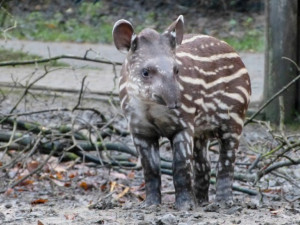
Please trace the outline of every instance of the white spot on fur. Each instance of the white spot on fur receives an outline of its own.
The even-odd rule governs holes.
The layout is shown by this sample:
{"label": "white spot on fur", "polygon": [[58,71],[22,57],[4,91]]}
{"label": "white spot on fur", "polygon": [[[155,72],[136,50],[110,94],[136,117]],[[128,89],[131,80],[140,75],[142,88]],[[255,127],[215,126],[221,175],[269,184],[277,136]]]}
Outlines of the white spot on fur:
{"label": "white spot on fur", "polygon": [[120,106],[122,110],[123,108],[124,103],[128,97],[126,94],[121,101]]}
{"label": "white spot on fur", "polygon": [[229,113],[230,116],[235,122],[241,126],[243,126],[244,123],[240,116],[236,113]]}
{"label": "white spot on fur", "polygon": [[176,57],[176,63],[180,65],[182,65],[182,62],[178,59]]}
{"label": "white spot on fur", "polygon": [[191,101],[192,100],[192,96],[187,94],[184,94],[184,96],[187,100]]}
{"label": "white spot on fur", "polygon": [[[242,68],[235,73],[231,75],[224,77],[220,77],[219,79],[215,80],[212,82],[206,83],[206,81],[202,79],[198,78],[193,78],[189,76],[181,76],[179,77],[183,82],[195,85],[201,85],[205,88],[208,89],[219,84],[224,83],[228,83],[233,80],[241,77],[242,75],[247,74],[247,70],[244,68]],[[229,94],[233,95],[233,93],[227,93],[227,94],[231,95]]]}
{"label": "white spot on fur", "polygon": [[237,140],[239,140],[240,137],[241,136],[235,133],[224,133],[222,136],[223,139],[233,138]]}
{"label": "white spot on fur", "polygon": [[196,108],[194,107],[188,107],[183,104],[181,104],[181,106],[182,110],[186,112],[186,113],[193,114],[196,112]]}
{"label": "white spot on fur", "polygon": [[194,132],[194,125],[189,122],[188,121],[188,125],[192,132]]}
{"label": "white spot on fur", "polygon": [[230,143],[230,147],[233,148],[235,147],[235,142],[231,141]]}
{"label": "white spot on fur", "polygon": [[183,91],[184,91],[184,87],[182,86],[180,82],[177,82],[180,90]]}
{"label": "white spot on fur", "polygon": [[233,156],[233,151],[232,150],[228,150],[227,153],[227,157],[230,158]]}
{"label": "white spot on fur", "polygon": [[228,160],[225,161],[225,166],[229,166],[230,165],[230,161]]}
{"label": "white spot on fur", "polygon": [[182,127],[187,127],[186,121],[185,123],[181,118],[179,121],[179,123],[180,123]]}
{"label": "white spot on fur", "polygon": [[198,39],[208,38],[212,38],[210,36],[206,35],[196,35],[198,36],[194,36],[188,39],[184,39],[182,42],[182,44],[186,44],[187,43],[192,42]]}

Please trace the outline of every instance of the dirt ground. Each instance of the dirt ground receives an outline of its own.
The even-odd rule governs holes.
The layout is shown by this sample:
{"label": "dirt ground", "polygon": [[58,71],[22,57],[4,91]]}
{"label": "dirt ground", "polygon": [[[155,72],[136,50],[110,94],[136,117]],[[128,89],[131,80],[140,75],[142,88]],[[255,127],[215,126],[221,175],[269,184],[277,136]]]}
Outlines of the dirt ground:
{"label": "dirt ground", "polygon": [[[293,166],[279,170],[286,176],[277,176],[273,174],[266,175],[253,187],[251,182],[235,181],[235,185],[239,185],[251,190],[262,191],[254,197],[234,190],[235,205],[231,208],[219,208],[212,204],[189,211],[178,211],[174,209],[174,189],[171,175],[162,175],[162,205],[146,208],[142,208],[140,204],[145,197],[142,171],[132,170],[126,170],[118,168],[104,168],[95,164],[70,161],[66,162],[59,162],[58,158],[52,157],[41,171],[12,189],[7,189],[7,185],[19,175],[23,175],[29,172],[31,166],[38,162],[44,161],[47,155],[38,153],[25,160],[24,169],[20,171],[20,164],[8,170],[2,170],[0,174],[1,178],[0,189],[5,191],[0,196],[0,224],[43,224],[48,225],[53,224],[137,224],[141,225],[154,224],[208,225],[229,224],[295,225],[300,224],[300,204],[299,200],[300,192],[299,186],[300,172],[300,166]],[[237,165],[235,169],[237,173],[246,172],[255,157],[254,149],[268,145],[273,141],[266,129],[258,125],[250,124],[245,127],[241,145],[237,155]],[[16,112],[40,110],[44,108],[61,107],[73,107],[77,101],[77,94],[71,95],[59,95],[44,91],[39,94],[32,92],[18,108]],[[74,114],[59,112],[54,114],[44,113],[19,118],[27,120],[38,122],[47,127],[70,119]],[[98,99],[89,98],[87,94],[81,104],[86,107],[92,106],[99,110],[104,110],[109,117],[117,113],[118,109]],[[1,103],[1,113],[7,113],[15,103],[20,96],[20,92],[12,89],[2,89],[5,98]],[[93,123],[99,119],[85,112],[75,115],[81,118],[90,118]],[[172,155],[167,145],[162,148],[161,155],[168,158]],[[215,185],[210,186],[210,203],[214,203]],[[130,136],[118,140],[127,144],[132,147]],[[211,152],[212,167],[215,168],[216,152]],[[125,127],[127,122],[121,116],[117,123]],[[1,160],[2,164],[8,162],[11,158],[6,155]],[[4,152],[0,152],[1,158]],[[254,170],[252,175],[258,171]]]}

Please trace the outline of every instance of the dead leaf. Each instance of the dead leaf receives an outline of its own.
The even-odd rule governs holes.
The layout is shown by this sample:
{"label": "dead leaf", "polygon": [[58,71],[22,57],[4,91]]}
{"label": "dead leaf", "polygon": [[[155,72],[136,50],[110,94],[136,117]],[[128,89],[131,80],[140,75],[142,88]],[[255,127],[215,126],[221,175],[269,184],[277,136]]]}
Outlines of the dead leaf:
{"label": "dead leaf", "polygon": [[38,220],[37,225],[45,225],[39,220]]}
{"label": "dead leaf", "polygon": [[273,216],[277,215],[279,212],[279,210],[273,210],[275,211],[270,211]]}
{"label": "dead leaf", "polygon": [[32,205],[43,204],[49,201],[47,200],[49,199],[38,199],[31,202]]}
{"label": "dead leaf", "polygon": [[71,185],[71,183],[69,182],[67,182],[63,185],[66,187],[70,187]]}
{"label": "dead leaf", "polygon": [[72,179],[77,176],[79,175],[76,173],[71,173],[69,176],[70,179]]}
{"label": "dead leaf", "polygon": [[89,189],[89,185],[85,182],[84,181],[80,183],[79,186],[85,190],[88,190]]}
{"label": "dead leaf", "polygon": [[25,180],[18,185],[23,186],[25,186],[30,185],[34,183],[34,181],[32,180],[26,179],[28,180]]}
{"label": "dead leaf", "polygon": [[257,156],[255,155],[247,155],[248,158],[252,161],[256,160]]}
{"label": "dead leaf", "polygon": [[32,161],[27,164],[27,170],[30,172],[34,171],[39,165],[39,162],[34,160]]}
{"label": "dead leaf", "polygon": [[135,173],[136,172],[132,171],[126,176],[130,179],[134,179],[135,177]]}
{"label": "dead leaf", "polygon": [[145,187],[145,182],[144,182],[139,186],[138,190],[144,189]]}
{"label": "dead leaf", "polygon": [[60,180],[64,179],[63,178],[63,176],[61,172],[57,172],[56,174],[56,178]]}
{"label": "dead leaf", "polygon": [[5,193],[6,197],[7,196],[11,195],[14,191],[14,189],[10,188],[8,188]]}
{"label": "dead leaf", "polygon": [[270,212],[272,216],[276,216],[284,210],[282,208],[276,209],[272,208],[271,207]]}
{"label": "dead leaf", "polygon": [[85,172],[84,175],[87,176],[95,176],[96,174],[96,173],[89,170]]}
{"label": "dead leaf", "polygon": [[61,173],[66,172],[66,170],[65,166],[61,165],[56,165],[54,169],[56,172]]}
{"label": "dead leaf", "polygon": [[115,172],[111,172],[111,174],[110,175],[115,178],[127,180],[125,179],[128,179],[126,175],[122,173]]}
{"label": "dead leaf", "polygon": [[78,214],[76,213],[74,213],[70,215],[64,214],[66,215],[64,215],[67,220],[74,220]]}
{"label": "dead leaf", "polygon": [[107,188],[107,185],[105,184],[103,184],[100,186],[100,190],[104,192]]}
{"label": "dead leaf", "polygon": [[60,187],[62,187],[66,184],[65,183],[59,180],[55,179],[51,179],[51,181],[55,184]]}

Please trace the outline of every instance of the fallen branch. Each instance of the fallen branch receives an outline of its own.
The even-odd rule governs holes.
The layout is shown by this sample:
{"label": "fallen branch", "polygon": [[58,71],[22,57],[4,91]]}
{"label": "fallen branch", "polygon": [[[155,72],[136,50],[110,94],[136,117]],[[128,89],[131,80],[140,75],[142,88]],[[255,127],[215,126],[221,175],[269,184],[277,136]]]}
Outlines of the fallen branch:
{"label": "fallen branch", "polygon": [[299,165],[300,163],[300,159],[295,159],[297,160],[281,161],[283,162],[274,163],[268,167],[266,169],[265,167],[259,171],[257,173],[257,177],[254,183],[254,185],[265,175],[273,171],[282,167],[284,167],[294,165]]}
{"label": "fallen branch", "polygon": [[[70,127],[62,125],[62,126],[51,129],[41,125],[37,123],[23,121],[21,120],[17,120],[10,118],[7,117],[9,116],[1,117],[0,115],[0,124],[8,124],[12,126],[15,124],[18,129],[28,131],[36,134],[41,132],[44,134],[51,134],[55,132],[55,131],[62,135],[62,137],[72,130]],[[88,138],[86,136],[79,132],[75,132],[75,135],[77,139],[82,140],[88,140]],[[69,110],[64,110],[67,111],[71,111]]]}
{"label": "fallen branch", "polygon": [[85,55],[84,57],[68,55],[60,55],[58,56],[41,59],[30,60],[22,61],[14,61],[0,62],[0,67],[7,66],[12,66],[29,65],[33,65],[39,63],[46,63],[51,61],[55,61],[61,59],[69,59],[86,61],[100,63],[105,64],[118,65],[122,65],[122,63],[120,62],[114,62],[106,60],[102,60],[90,58]]}
{"label": "fallen branch", "polygon": [[[50,91],[57,92],[72,93],[70,94],[77,93],[78,93],[78,90],[69,89],[61,88],[54,88],[42,86],[36,86],[36,85],[31,87],[31,90],[42,91],[46,91],[44,90]],[[114,96],[112,97],[116,97],[120,96],[116,93],[108,92],[92,91],[89,91],[88,94],[94,95],[98,95],[108,97]],[[0,82],[0,86],[3,87],[11,88],[24,89],[25,87],[21,85],[13,84],[6,82]]]}
{"label": "fallen branch", "polygon": [[[73,149],[69,149],[75,152],[79,150],[80,150],[79,147],[85,151],[93,151],[95,150],[95,143],[100,151],[104,150],[115,151],[123,153],[126,153],[135,157],[137,157],[138,156],[136,152],[124,144],[120,143],[106,143],[104,144],[100,142],[92,143],[88,141],[77,141],[78,147],[75,146]],[[1,132],[0,130],[0,142],[8,142],[11,138],[13,136],[13,141],[18,144],[25,146],[35,142],[34,138],[30,136],[30,134],[23,135],[22,133],[15,133],[14,135],[10,132],[6,132],[2,130]],[[41,141],[39,147],[43,153],[49,154],[53,147],[54,145],[57,150],[56,152],[63,152],[66,147],[70,146],[70,140],[66,140],[62,139],[63,140],[45,140]]]}

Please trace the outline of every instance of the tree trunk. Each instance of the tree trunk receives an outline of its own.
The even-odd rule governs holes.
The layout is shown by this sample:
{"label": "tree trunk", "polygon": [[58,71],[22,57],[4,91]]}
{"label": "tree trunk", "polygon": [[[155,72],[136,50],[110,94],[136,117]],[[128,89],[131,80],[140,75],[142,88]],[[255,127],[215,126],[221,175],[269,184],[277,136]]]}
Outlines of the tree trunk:
{"label": "tree trunk", "polygon": [[[298,63],[299,51],[299,37],[298,33],[299,21],[298,8],[300,5],[300,0],[266,0],[266,32],[265,71],[264,98],[268,99],[276,93],[281,88],[295,77],[298,72],[296,67],[290,62],[281,58],[286,57]],[[297,84],[290,87],[283,95],[285,111],[285,121],[288,122],[293,120],[297,113],[297,109],[299,106],[299,82]],[[266,108],[266,119],[276,123],[279,123],[279,101],[277,99]]]}

